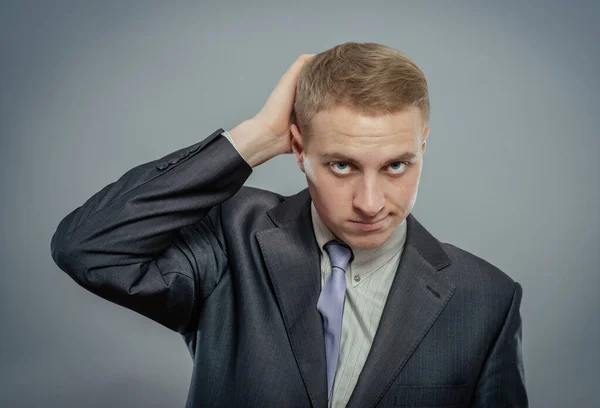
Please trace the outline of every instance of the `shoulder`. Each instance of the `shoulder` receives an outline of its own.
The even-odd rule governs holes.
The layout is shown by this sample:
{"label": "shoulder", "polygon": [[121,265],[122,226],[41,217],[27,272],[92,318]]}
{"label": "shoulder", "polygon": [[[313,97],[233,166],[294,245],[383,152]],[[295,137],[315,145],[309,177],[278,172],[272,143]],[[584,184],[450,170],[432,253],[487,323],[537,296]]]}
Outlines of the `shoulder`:
{"label": "shoulder", "polygon": [[226,229],[235,230],[243,229],[245,231],[251,231],[255,229],[260,229],[273,226],[267,214],[271,210],[287,199],[288,197],[268,190],[252,187],[248,187],[244,186],[235,194],[230,198],[222,203],[219,207],[221,222]]}
{"label": "shoulder", "polygon": [[266,213],[288,197],[267,190],[251,187],[243,186],[231,197],[222,201],[217,196],[213,205],[202,220],[181,230],[181,234],[188,243],[195,240],[204,240],[207,235],[203,232],[209,231],[217,240],[218,245],[226,252],[227,242],[227,236],[247,237],[255,231],[273,226]]}
{"label": "shoulder", "polygon": [[514,287],[515,282],[508,274],[492,263],[466,250],[449,243],[441,243],[441,245],[444,250],[451,260],[453,265],[460,267],[462,273],[469,277],[478,276],[483,280],[487,280],[501,286]]}
{"label": "shoulder", "polygon": [[224,212],[235,211],[245,208],[251,208],[259,210],[266,211],[276,206],[286,199],[287,197],[271,191],[254,187],[242,186],[239,191],[229,199],[224,202],[222,206]]}
{"label": "shoulder", "polygon": [[474,295],[501,297],[511,296],[516,288],[516,283],[507,273],[491,262],[467,250],[446,242],[443,242],[436,237],[412,215],[408,221],[407,243],[414,247],[431,265],[437,268],[440,275],[455,286],[459,290],[471,291]]}
{"label": "shoulder", "polygon": [[508,310],[516,293],[520,294],[520,285],[496,265],[464,249],[448,243],[440,243],[444,251],[450,259],[451,263],[444,275],[455,284],[460,297],[465,301],[477,304],[484,308],[490,308],[497,311]]}

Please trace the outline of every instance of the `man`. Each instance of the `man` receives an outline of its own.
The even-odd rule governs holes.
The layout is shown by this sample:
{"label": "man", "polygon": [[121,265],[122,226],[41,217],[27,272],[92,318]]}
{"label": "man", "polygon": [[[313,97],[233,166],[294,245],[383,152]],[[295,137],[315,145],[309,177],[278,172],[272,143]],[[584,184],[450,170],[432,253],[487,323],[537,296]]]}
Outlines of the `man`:
{"label": "man", "polygon": [[[410,213],[415,202],[428,134],[429,104],[427,82],[421,70],[408,58],[392,48],[372,43],[346,43],[316,55],[302,55],[283,76],[259,113],[227,132],[220,128],[202,142],[134,168],[93,196],[62,220],[51,242],[55,262],[80,285],[106,299],[136,311],[183,335],[195,363],[187,406],[310,407],[390,407],[394,406],[495,407],[527,407],[521,351],[520,285],[491,264],[459,248],[436,240]],[[242,186],[254,167],[279,154],[293,153],[308,182],[308,189],[290,197]]]}

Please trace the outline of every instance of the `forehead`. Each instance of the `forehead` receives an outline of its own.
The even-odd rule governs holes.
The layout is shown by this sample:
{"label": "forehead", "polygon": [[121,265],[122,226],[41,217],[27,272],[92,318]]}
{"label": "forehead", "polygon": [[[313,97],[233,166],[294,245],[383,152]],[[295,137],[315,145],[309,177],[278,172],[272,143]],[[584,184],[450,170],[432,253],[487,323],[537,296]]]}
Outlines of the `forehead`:
{"label": "forehead", "polygon": [[307,153],[320,154],[344,154],[366,158],[376,156],[399,154],[411,151],[416,152],[421,136],[423,127],[420,109],[412,107],[400,112],[376,116],[365,115],[343,106],[339,106],[331,110],[318,112],[314,117],[311,125],[312,133]]}

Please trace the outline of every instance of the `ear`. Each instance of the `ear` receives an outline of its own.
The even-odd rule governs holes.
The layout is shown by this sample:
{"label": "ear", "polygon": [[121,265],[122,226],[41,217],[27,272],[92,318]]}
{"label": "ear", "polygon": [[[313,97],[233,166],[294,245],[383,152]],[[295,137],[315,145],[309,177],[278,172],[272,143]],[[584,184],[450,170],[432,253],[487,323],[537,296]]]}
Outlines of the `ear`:
{"label": "ear", "polygon": [[303,158],[304,146],[302,136],[299,129],[296,124],[291,124],[290,128],[292,136],[291,144],[292,150],[296,156],[296,160],[301,171],[305,172]]}
{"label": "ear", "polygon": [[430,127],[429,126],[425,126],[423,133],[422,140],[422,152],[424,155],[426,148],[426,140],[428,136],[430,131]]}

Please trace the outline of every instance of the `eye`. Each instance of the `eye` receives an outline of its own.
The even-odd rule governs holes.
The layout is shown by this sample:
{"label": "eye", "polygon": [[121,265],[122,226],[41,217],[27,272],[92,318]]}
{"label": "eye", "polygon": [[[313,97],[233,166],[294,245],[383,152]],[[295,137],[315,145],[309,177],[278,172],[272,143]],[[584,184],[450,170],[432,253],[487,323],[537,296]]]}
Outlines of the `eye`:
{"label": "eye", "polygon": [[389,165],[389,169],[390,168],[392,173],[398,174],[404,172],[406,167],[409,164],[405,162],[401,162],[397,161],[399,162],[394,162]]}
{"label": "eye", "polygon": [[330,167],[335,173],[342,174],[347,174],[349,173],[351,169],[351,165],[349,163],[343,162],[332,162],[330,163]]}

